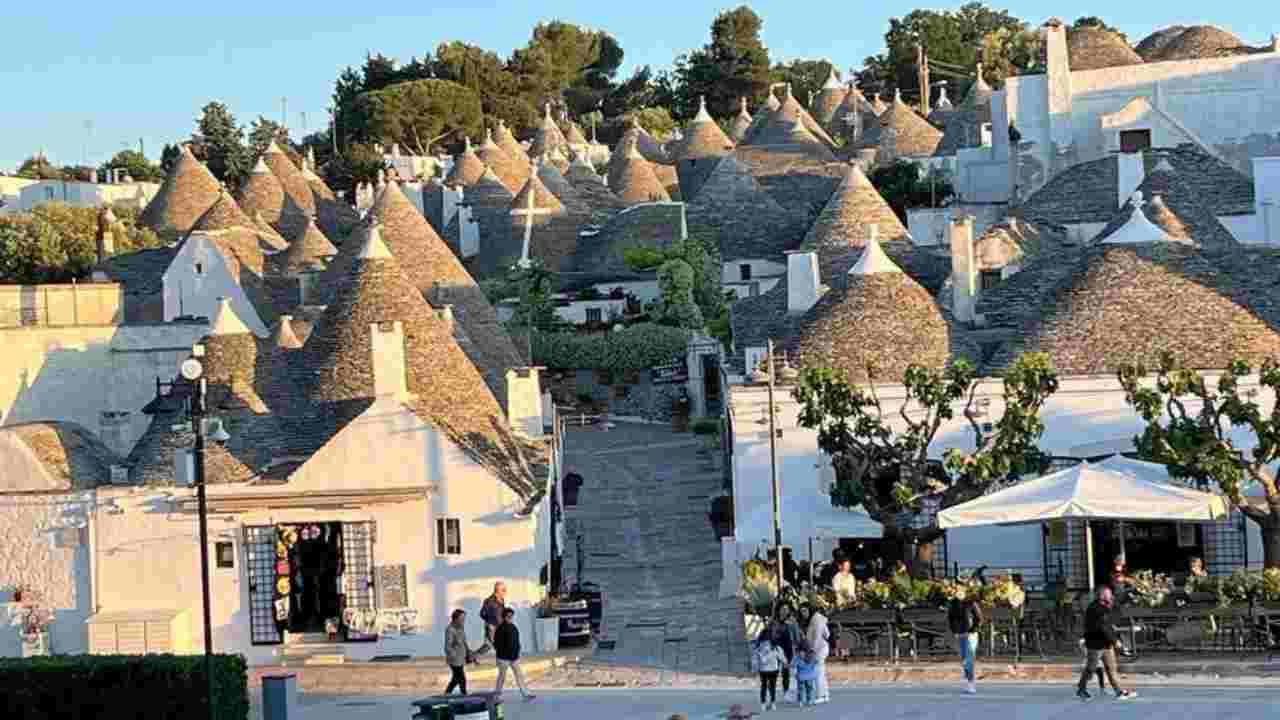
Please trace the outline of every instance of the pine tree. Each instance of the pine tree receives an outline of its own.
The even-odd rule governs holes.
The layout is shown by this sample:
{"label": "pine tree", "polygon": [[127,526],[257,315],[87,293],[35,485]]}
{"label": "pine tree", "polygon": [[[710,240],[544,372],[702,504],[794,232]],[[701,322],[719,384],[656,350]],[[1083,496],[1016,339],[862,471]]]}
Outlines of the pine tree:
{"label": "pine tree", "polygon": [[718,15],[711,25],[711,42],[700,49],[677,59],[675,73],[679,83],[677,117],[690,117],[697,111],[700,97],[705,97],[709,112],[715,116],[729,116],[738,110],[739,97],[746,97],[754,105],[763,101],[768,91],[770,67],[769,54],[761,39],[762,20],[754,11],[745,5]]}
{"label": "pine tree", "polygon": [[199,148],[210,171],[216,178],[233,187],[237,186],[249,169],[249,159],[243,143],[243,132],[226,106],[219,102],[209,102],[202,110],[202,114],[197,124],[198,130],[197,136],[193,139]]}

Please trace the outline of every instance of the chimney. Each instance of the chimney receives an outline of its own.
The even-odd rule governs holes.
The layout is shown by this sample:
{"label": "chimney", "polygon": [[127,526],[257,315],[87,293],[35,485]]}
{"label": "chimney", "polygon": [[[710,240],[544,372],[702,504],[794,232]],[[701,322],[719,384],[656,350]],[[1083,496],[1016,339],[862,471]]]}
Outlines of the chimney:
{"label": "chimney", "polygon": [[1072,86],[1067,41],[1067,30],[1060,20],[1052,19],[1043,26],[1046,62],[1047,94],[1051,143],[1062,150],[1072,145],[1071,115],[1072,111]]}
{"label": "chimney", "polygon": [[1255,193],[1255,211],[1259,219],[1260,230],[1262,234],[1261,241],[1269,245],[1280,244],[1280,180],[1280,157],[1257,157],[1252,159],[1253,180]]}
{"label": "chimney", "polygon": [[449,330],[452,332],[454,328],[455,318],[452,304],[445,304],[437,310],[437,317],[448,326]]}
{"label": "chimney", "polygon": [[105,445],[122,458],[128,457],[132,445],[130,436],[130,411],[101,411],[100,416],[100,437]]}
{"label": "chimney", "polygon": [[459,211],[459,207],[464,199],[464,190],[462,187],[454,188],[441,184],[442,201],[441,226],[446,227],[452,221]]}
{"label": "chimney", "polygon": [[458,212],[460,243],[459,251],[463,259],[473,257],[479,253],[480,235],[478,221],[474,218],[471,206],[462,205],[458,207]]}
{"label": "chimney", "polygon": [[371,355],[374,380],[374,389],[376,397],[391,396],[401,399],[407,396],[407,377],[403,325],[399,321],[392,323],[371,323]]}
{"label": "chimney", "polygon": [[1116,211],[1123,206],[1138,188],[1145,179],[1144,156],[1140,153],[1120,153],[1117,157],[1118,189],[1117,202],[1115,207]]}
{"label": "chimney", "polygon": [[102,263],[114,254],[115,237],[117,218],[109,207],[105,207],[99,212],[98,219],[97,246],[97,262]]}
{"label": "chimney", "polygon": [[543,421],[542,398],[540,383],[540,367],[519,367],[506,370],[507,408],[508,420],[514,434],[532,440],[542,439],[543,431]]}
{"label": "chimney", "polygon": [[974,255],[974,219],[971,215],[952,220],[948,225],[948,231],[952,270],[952,310],[957,320],[968,323],[975,320],[975,309],[977,298],[977,270]]}
{"label": "chimney", "polygon": [[798,315],[807,312],[818,300],[820,281],[819,265],[816,252],[787,252],[787,310],[789,315]]}

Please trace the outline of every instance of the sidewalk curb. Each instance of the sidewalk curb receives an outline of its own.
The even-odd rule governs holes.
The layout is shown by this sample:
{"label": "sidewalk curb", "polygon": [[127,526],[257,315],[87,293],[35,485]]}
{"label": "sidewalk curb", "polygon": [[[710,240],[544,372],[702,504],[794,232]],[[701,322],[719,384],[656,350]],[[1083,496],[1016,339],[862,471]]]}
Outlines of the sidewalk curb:
{"label": "sidewalk curb", "polygon": [[[544,658],[527,661],[521,661],[520,667],[526,676],[540,675],[569,663],[578,661],[577,657],[557,657],[553,658]],[[466,673],[468,683],[476,681],[496,681],[499,669],[495,666],[486,665],[479,668],[468,668]],[[436,683],[443,686],[448,684],[451,677],[451,673],[444,673],[430,678]]]}

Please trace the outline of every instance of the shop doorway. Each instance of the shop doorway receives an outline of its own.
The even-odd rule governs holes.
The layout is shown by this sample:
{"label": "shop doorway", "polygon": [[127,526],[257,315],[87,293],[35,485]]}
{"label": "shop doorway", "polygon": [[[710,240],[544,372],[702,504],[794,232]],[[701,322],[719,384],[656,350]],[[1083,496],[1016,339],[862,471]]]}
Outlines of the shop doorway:
{"label": "shop doorway", "polygon": [[339,618],[341,608],[338,578],[342,569],[342,527],[340,523],[283,524],[283,537],[297,537],[287,551],[290,584],[288,621],[285,630],[296,633],[308,633],[325,632],[326,620]]}
{"label": "shop doorway", "polygon": [[1095,552],[1094,563],[1095,582],[1099,585],[1106,583],[1110,578],[1114,561],[1117,556],[1123,554],[1129,574],[1142,570],[1147,570],[1172,577],[1185,575],[1192,557],[1204,557],[1203,533],[1199,524],[1166,522],[1091,522]]}

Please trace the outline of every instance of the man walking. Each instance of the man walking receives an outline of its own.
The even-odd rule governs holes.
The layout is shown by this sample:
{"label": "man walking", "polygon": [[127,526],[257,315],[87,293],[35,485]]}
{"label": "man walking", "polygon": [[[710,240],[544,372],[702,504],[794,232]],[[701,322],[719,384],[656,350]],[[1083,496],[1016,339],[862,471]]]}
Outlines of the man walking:
{"label": "man walking", "polygon": [[479,615],[485,624],[485,647],[493,647],[495,643],[495,631],[502,622],[502,618],[506,608],[505,600],[506,592],[506,584],[500,581],[494,584],[493,594],[484,601]]}
{"label": "man walking", "polygon": [[447,662],[451,670],[451,678],[443,694],[449,695],[456,686],[463,695],[467,695],[467,683],[465,673],[465,664],[476,662],[467,642],[465,632],[465,611],[461,609],[455,609],[452,614],[450,625],[446,628],[445,637],[445,653]]}
{"label": "man walking", "polygon": [[501,621],[494,633],[494,646],[497,659],[498,673],[495,692],[500,698],[502,693],[506,674],[509,669],[513,673],[522,697],[526,700],[533,700],[536,696],[528,692],[522,670],[519,665],[521,647],[518,629],[513,621],[514,610],[506,607],[502,612]]}
{"label": "man walking", "polygon": [[1085,616],[1085,644],[1087,656],[1086,665],[1081,675],[1077,689],[1077,697],[1085,701],[1091,697],[1086,688],[1089,680],[1101,665],[1109,682],[1115,691],[1117,699],[1128,700],[1137,697],[1137,693],[1131,690],[1122,690],[1117,680],[1117,660],[1116,649],[1119,644],[1115,631],[1112,613],[1114,602],[1114,596],[1110,587],[1104,586],[1099,590],[1097,599],[1088,607]]}
{"label": "man walking", "polygon": [[963,587],[949,603],[948,614],[949,628],[956,637],[960,655],[965,682],[964,693],[969,694],[976,694],[976,684],[975,661],[980,635],[980,628],[984,620],[979,605]]}

